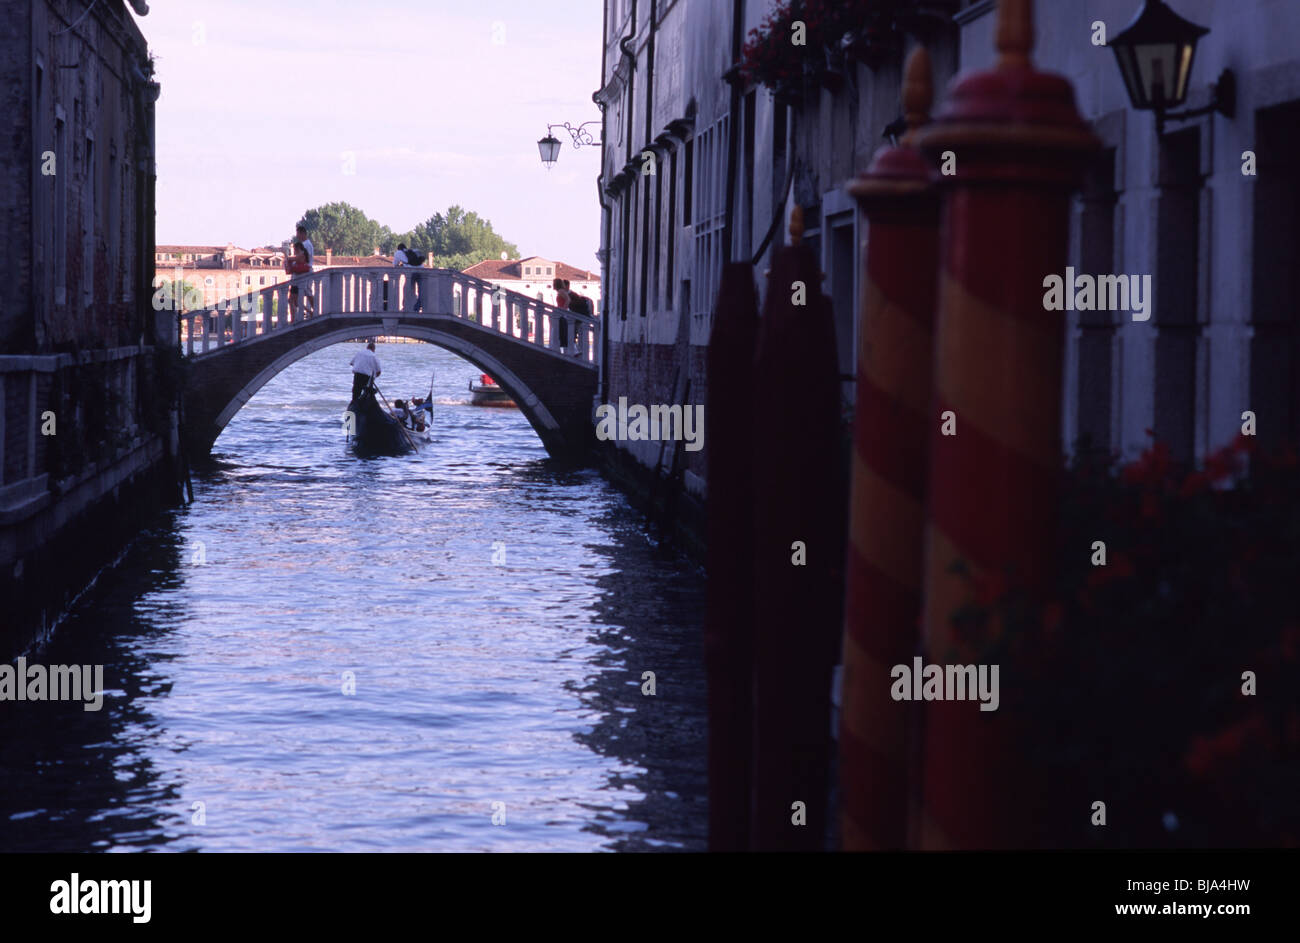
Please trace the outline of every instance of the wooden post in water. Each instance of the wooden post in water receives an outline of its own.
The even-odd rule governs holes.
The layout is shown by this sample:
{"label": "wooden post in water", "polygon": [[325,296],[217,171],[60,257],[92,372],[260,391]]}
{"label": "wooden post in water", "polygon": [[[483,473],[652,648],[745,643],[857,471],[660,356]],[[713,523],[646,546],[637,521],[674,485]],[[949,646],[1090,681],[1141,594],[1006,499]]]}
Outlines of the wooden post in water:
{"label": "wooden post in water", "polygon": [[753,810],[751,832],[752,850],[822,850],[825,846],[828,826],[831,747],[831,681],[840,648],[842,577],[846,500],[842,491],[841,400],[835,332],[829,299],[822,294],[819,261],[800,242],[803,230],[802,209],[795,207],[790,226],[792,245],[778,250],[773,259],[759,335],[751,410],[756,418],[753,441],[755,495],[753,552],[755,561]]}
{"label": "wooden post in water", "polygon": [[914,144],[917,130],[928,121],[934,88],[929,55],[923,47],[913,50],[905,70],[903,109],[909,129],[898,146],[880,150],[869,168],[847,187],[869,220],[858,359],[849,546],[847,554],[841,721],[839,729],[842,843],[844,850],[902,849],[906,843],[909,781],[915,776],[915,708],[890,696],[892,666],[910,663],[918,647],[923,570],[924,502],[927,476],[932,387],[933,329],[938,261],[939,196],[930,179],[931,168]]}
{"label": "wooden post in water", "polygon": [[[996,67],[959,79],[935,122],[919,132],[919,146],[931,161],[954,172],[940,176],[944,203],[931,443],[923,637],[925,664],[972,663],[971,655],[952,630],[952,614],[971,600],[971,580],[952,569],[961,560],[974,581],[1012,581],[1034,594],[1050,574],[1062,449],[1060,420],[1065,327],[1061,314],[1043,310],[1044,278],[1065,271],[1070,193],[1080,184],[1084,163],[1099,145],[1078,113],[1069,81],[1034,69],[1029,56],[1033,43],[1032,0],[999,0]],[[924,701],[923,805],[917,825],[920,847],[931,849],[1031,847],[1043,827],[1032,757],[1020,755],[1012,718],[1005,711],[985,710],[973,699]],[[999,684],[1010,686],[1018,680],[1002,672]],[[991,633],[1002,631],[995,617]]]}
{"label": "wooden post in water", "polygon": [[708,688],[708,778],[709,846],[710,851],[744,851],[750,847],[752,700],[753,577],[753,518],[755,506],[753,453],[755,426],[753,411],[754,363],[758,329],[758,298],[751,264],[730,262],[723,269],[707,355],[707,397],[704,427],[707,437],[707,614],[705,632],[705,660]]}

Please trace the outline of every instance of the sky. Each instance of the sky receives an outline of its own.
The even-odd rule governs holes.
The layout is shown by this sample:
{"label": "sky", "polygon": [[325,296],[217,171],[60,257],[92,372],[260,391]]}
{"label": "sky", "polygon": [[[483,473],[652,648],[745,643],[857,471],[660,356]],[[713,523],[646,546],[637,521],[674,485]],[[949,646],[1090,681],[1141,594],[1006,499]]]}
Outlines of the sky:
{"label": "sky", "polygon": [[156,107],[157,207],[156,241],[160,244],[236,245],[243,248],[283,242],[305,210],[328,202],[347,201],[399,233],[456,203],[489,219],[498,233],[518,245],[523,256],[537,255],[598,271],[600,213],[595,180],[600,167],[598,146],[575,148],[564,129],[555,129],[565,146],[549,172],[541,162],[536,142],[551,124],[578,124],[601,117],[590,96],[600,84],[602,11],[598,0],[360,0],[322,0],[293,4],[246,0],[150,0],[148,16],[135,18],[154,55],[161,94]]}

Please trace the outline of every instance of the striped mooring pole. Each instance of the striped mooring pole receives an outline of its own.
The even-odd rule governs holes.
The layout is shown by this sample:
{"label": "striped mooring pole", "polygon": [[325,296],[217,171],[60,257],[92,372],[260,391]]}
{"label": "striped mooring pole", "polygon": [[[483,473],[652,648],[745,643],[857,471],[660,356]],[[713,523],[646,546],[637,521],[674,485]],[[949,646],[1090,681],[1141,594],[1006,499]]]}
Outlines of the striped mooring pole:
{"label": "striped mooring pole", "polygon": [[[1032,0],[999,0],[996,67],[959,78],[936,121],[918,133],[918,146],[940,170],[943,217],[931,432],[929,498],[922,631],[925,660],[931,664],[963,663],[967,654],[953,630],[952,614],[971,600],[970,582],[952,567],[961,560],[974,580],[1008,580],[1033,594],[1050,573],[1062,453],[1060,415],[1065,326],[1060,314],[1043,310],[1044,277],[1065,271],[1071,191],[1079,187],[1086,161],[1100,145],[1078,114],[1071,84],[1062,77],[1038,71],[1030,61],[1034,33]],[[913,825],[922,849],[1031,848],[1043,825],[1032,757],[1019,755],[1011,717],[971,700],[933,700],[923,702],[922,807]],[[1004,691],[1018,679],[999,672],[999,684]],[[995,636],[1002,628],[995,615],[990,630]]]}
{"label": "striped mooring pole", "polygon": [[939,236],[939,200],[929,165],[915,145],[916,131],[929,120],[933,83],[929,53],[920,46],[909,57],[905,70],[903,108],[908,130],[897,146],[880,150],[867,170],[847,186],[869,222],[859,340],[849,544],[847,552],[840,750],[841,839],[844,850],[900,849],[906,846],[910,782],[915,781],[919,745],[914,728],[918,716],[916,705],[891,699],[891,666],[911,663],[918,649],[923,569],[924,505],[927,478],[932,388],[933,335]]}

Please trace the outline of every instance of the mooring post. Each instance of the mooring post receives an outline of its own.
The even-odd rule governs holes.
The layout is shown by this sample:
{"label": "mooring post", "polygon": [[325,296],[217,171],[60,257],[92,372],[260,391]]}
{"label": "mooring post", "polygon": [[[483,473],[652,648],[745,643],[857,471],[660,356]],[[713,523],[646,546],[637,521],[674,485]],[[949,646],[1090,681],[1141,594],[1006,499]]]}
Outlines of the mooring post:
{"label": "mooring post", "polygon": [[909,703],[891,699],[891,668],[910,663],[918,647],[922,589],[925,487],[928,476],[934,318],[937,274],[939,204],[929,165],[915,145],[916,131],[929,120],[933,83],[929,53],[920,46],[907,59],[902,106],[909,129],[898,145],[880,150],[867,170],[847,186],[869,221],[859,341],[849,537],[847,556],[839,748],[842,847],[846,850],[900,849],[905,846],[910,781],[916,779],[916,712]]}
{"label": "mooring post", "polygon": [[796,206],[790,224],[792,245],[778,250],[773,259],[760,326],[751,411],[762,420],[754,429],[753,453],[755,490],[754,527],[754,730],[752,850],[822,850],[827,840],[831,750],[831,679],[840,652],[842,572],[847,499],[843,489],[840,386],[835,330],[829,300],[821,291],[821,267],[809,248],[800,244],[803,229],[802,210]]}
{"label": "mooring post", "polygon": [[[1033,594],[1050,574],[1062,452],[1060,419],[1065,326],[1059,314],[1043,310],[1044,277],[1063,271],[1067,255],[1070,197],[1098,143],[1078,113],[1068,80],[1036,70],[1030,60],[1033,38],[1033,0],[999,0],[996,67],[959,79],[937,121],[918,132],[919,147],[938,168],[944,206],[935,365],[935,397],[930,418],[930,474],[923,626],[924,662],[941,666],[975,657],[953,631],[953,613],[973,601],[972,585],[998,586],[1005,579]],[[922,800],[916,831],[922,849],[1029,847],[1043,828],[1032,758],[1019,755],[1013,717],[975,700],[925,700]],[[988,629],[995,638],[1003,629],[995,611]]]}
{"label": "mooring post", "polygon": [[750,846],[751,756],[753,729],[753,611],[754,419],[753,414],[754,362],[758,331],[758,298],[750,263],[729,263],[723,269],[707,355],[707,398],[704,416],[707,433],[707,610],[705,632],[705,659],[708,689],[708,778],[709,846],[710,851],[744,851]]}

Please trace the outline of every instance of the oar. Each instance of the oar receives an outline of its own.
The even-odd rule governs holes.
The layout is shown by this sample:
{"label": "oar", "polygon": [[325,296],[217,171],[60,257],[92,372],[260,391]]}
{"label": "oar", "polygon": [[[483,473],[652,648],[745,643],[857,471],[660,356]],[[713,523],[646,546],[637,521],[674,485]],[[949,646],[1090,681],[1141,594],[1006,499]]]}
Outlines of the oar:
{"label": "oar", "polygon": [[[392,410],[386,398],[375,382],[372,376],[371,384],[376,392],[384,402],[386,409],[391,417]],[[398,420],[398,424],[404,436],[414,451],[418,451],[418,447],[402,423]]]}
{"label": "oar", "polygon": [[436,375],[436,371],[431,371],[431,379],[429,391],[424,402],[425,410],[428,414],[428,421],[427,428],[431,429],[433,416],[432,403],[432,392]]}

